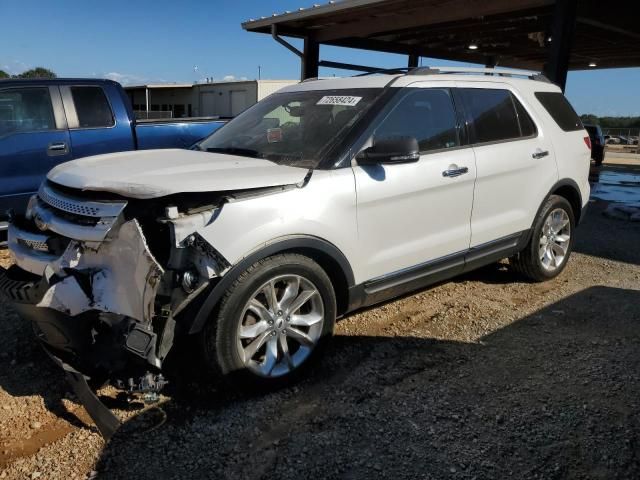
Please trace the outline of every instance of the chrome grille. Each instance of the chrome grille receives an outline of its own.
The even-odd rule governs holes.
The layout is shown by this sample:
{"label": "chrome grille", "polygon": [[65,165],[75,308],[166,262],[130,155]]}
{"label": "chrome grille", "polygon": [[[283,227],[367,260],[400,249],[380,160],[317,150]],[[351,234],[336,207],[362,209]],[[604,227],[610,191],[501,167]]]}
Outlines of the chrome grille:
{"label": "chrome grille", "polygon": [[124,201],[98,201],[77,197],[64,193],[57,190],[45,181],[39,189],[38,196],[42,201],[52,207],[67,213],[84,216],[101,218],[106,217],[117,217],[122,211],[128,202]]}
{"label": "chrome grille", "polygon": [[65,201],[65,200],[53,196],[45,189],[41,189],[39,196],[44,202],[60,210],[70,213],[86,216],[90,216],[92,217],[99,216],[99,212],[97,208],[83,205],[76,202]]}
{"label": "chrome grille", "polygon": [[22,238],[17,238],[17,242],[27,247],[38,251],[45,252],[49,252],[49,247],[45,241],[38,240],[34,240]]}
{"label": "chrome grille", "polygon": [[83,241],[101,242],[116,222],[127,203],[126,201],[99,201],[78,197],[59,190],[52,184],[46,182],[39,188],[38,197],[30,213],[37,227],[42,231],[50,231],[67,238]]}

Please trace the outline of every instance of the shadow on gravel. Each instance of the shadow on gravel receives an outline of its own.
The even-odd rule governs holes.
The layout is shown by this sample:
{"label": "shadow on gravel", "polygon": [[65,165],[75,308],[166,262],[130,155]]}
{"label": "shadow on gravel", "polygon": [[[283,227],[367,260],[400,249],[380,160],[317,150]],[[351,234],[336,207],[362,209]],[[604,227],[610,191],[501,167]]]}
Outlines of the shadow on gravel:
{"label": "shadow on gravel", "polygon": [[175,394],[174,399],[131,420],[106,447],[97,468],[105,479],[227,478],[242,479],[281,478],[436,478],[640,478],[640,291],[593,286],[484,337],[477,345],[409,337],[335,337],[325,359],[308,379],[294,387],[258,397],[195,389],[185,384]]}

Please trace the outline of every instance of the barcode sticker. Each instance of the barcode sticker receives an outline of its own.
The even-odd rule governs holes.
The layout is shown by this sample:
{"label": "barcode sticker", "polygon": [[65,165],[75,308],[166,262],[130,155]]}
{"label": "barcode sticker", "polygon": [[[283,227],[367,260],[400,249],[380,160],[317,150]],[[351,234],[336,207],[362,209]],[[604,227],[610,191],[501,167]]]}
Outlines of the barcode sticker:
{"label": "barcode sticker", "polygon": [[324,96],[318,101],[316,105],[330,105],[351,106],[355,106],[363,97],[351,96]]}

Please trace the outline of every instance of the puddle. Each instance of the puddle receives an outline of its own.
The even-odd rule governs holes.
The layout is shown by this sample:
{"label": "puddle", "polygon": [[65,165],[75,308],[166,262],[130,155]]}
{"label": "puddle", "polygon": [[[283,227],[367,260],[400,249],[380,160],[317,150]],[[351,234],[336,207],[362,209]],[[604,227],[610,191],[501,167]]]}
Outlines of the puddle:
{"label": "puddle", "polygon": [[591,169],[589,179],[591,186],[591,197],[606,201],[618,203],[623,203],[630,206],[640,207],[640,171],[616,170],[605,168],[599,169]]}

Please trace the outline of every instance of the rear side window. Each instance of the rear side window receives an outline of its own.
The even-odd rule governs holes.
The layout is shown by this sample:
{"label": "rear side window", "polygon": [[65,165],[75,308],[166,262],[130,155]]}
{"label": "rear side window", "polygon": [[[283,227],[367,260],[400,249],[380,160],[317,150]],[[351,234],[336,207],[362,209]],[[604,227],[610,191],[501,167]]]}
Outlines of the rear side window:
{"label": "rear side window", "polygon": [[512,95],[508,90],[496,89],[480,89],[464,88],[460,91],[471,128],[475,136],[475,143],[483,143],[515,139],[525,135],[521,135],[518,119]]}
{"label": "rear side window", "polygon": [[577,131],[583,129],[582,122],[572,107],[562,93],[558,92],[535,92],[536,97],[562,130],[567,131]]}
{"label": "rear side window", "polygon": [[30,88],[13,88],[0,91],[0,136],[11,134],[11,133],[41,131],[52,130],[56,128],[55,123],[50,96],[48,88],[34,87]]}
{"label": "rear side window", "polygon": [[406,136],[411,136],[417,139],[421,152],[451,148],[459,145],[456,117],[450,92],[446,89],[428,89],[416,88],[409,91],[395,106],[382,121],[380,125],[375,132],[375,137]]}
{"label": "rear side window", "polygon": [[114,125],[114,118],[109,104],[102,88],[98,87],[91,87],[79,86],[77,87],[71,87],[71,91],[79,123],[79,128],[91,128],[110,127]]}
{"label": "rear side window", "polygon": [[533,136],[537,134],[537,129],[533,121],[528,113],[524,107],[519,101],[519,100],[512,95],[513,102],[517,113],[521,131],[521,137],[528,137]]}

